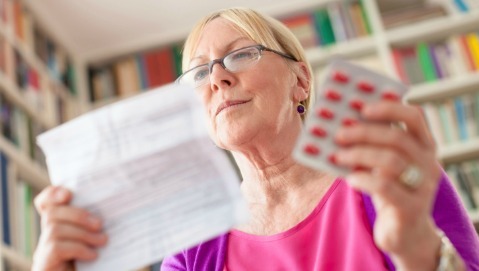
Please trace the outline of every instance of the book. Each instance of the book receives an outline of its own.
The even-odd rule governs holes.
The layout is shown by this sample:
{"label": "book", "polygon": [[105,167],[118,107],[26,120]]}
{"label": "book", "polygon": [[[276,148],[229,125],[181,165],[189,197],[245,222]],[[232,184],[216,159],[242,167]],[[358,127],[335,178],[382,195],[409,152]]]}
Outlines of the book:
{"label": "book", "polygon": [[466,34],[466,41],[469,49],[471,60],[472,58],[472,65],[474,70],[479,70],[479,36],[475,33],[468,33],[470,34]]}
{"label": "book", "polygon": [[439,113],[439,111],[437,103],[429,102],[422,104],[423,111],[424,111],[429,128],[433,137],[435,141],[438,145],[443,145],[447,142],[446,141],[444,137],[444,130]]}
{"label": "book", "polygon": [[[328,45],[333,44],[336,42],[336,38],[337,38],[333,32],[333,28],[330,16],[326,10],[325,9],[322,9],[314,11],[313,15],[315,24],[316,31],[318,32],[320,37],[321,45]],[[336,6],[334,5],[328,5],[328,10],[329,10],[331,6]],[[339,38],[338,41],[340,40]]]}
{"label": "book", "polygon": [[429,47],[426,43],[422,42],[421,42],[417,44],[417,52],[419,63],[424,74],[424,78],[426,82],[429,82],[436,81],[437,77],[436,73],[435,72],[434,66],[430,53]]}
{"label": "book", "polygon": [[386,12],[381,15],[382,20],[385,28],[390,29],[401,26],[416,23],[422,21],[440,17],[443,17],[447,15],[446,10],[440,5],[422,5],[420,6],[413,6],[401,9],[397,9]]}

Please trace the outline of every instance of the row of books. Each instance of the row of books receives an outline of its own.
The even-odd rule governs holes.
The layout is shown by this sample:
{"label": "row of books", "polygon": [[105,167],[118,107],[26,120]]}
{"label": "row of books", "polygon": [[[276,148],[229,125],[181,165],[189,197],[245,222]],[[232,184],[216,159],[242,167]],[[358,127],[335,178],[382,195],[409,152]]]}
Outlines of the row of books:
{"label": "row of books", "polygon": [[462,142],[474,139],[479,137],[479,91],[474,93],[469,93],[440,101],[424,103],[422,106],[432,133],[434,138],[439,145],[447,146],[458,142]]}
{"label": "row of books", "polygon": [[396,3],[390,8],[381,11],[381,16],[383,24],[385,29],[389,29],[400,26],[419,22],[420,21],[446,16],[447,14],[446,8],[442,5],[437,3],[429,3],[422,1],[396,1]]}
{"label": "row of books", "polygon": [[447,174],[453,183],[458,193],[461,197],[467,209],[471,211],[478,210],[479,206],[479,160],[475,159],[476,160],[471,160],[457,164],[452,164],[448,165],[445,169]]}
{"label": "row of books", "polygon": [[53,120],[54,123],[60,123],[71,118],[74,114],[70,105],[74,101],[67,101],[58,94],[61,90],[54,90],[61,87],[41,74],[24,59],[21,54],[4,39],[0,35],[0,76],[13,85],[19,91],[21,96],[33,110],[41,113],[45,118]]}
{"label": "row of books", "polygon": [[17,147],[18,151],[29,157],[41,165],[45,167],[45,158],[42,151],[39,148],[35,142],[35,137],[39,134],[45,131],[45,130],[42,126],[35,122],[20,109],[12,103],[11,103],[2,95],[0,95],[0,121],[1,135]]}
{"label": "row of books", "polygon": [[461,76],[469,72],[474,72],[479,71],[479,33],[467,33],[469,34],[456,35],[451,37],[446,40],[434,42],[421,42],[413,46],[398,48],[393,48],[392,53],[393,59],[398,73],[403,82],[410,84],[414,84],[434,81],[444,78],[457,76]]}
{"label": "row of books", "polygon": [[325,7],[306,13],[282,19],[281,20],[295,35],[299,40],[303,47],[308,48],[331,45],[335,43],[349,40],[371,34],[371,29],[368,18],[363,5],[362,1],[339,1],[328,3]]}
{"label": "row of books", "polygon": [[168,83],[173,82],[181,73],[181,48],[178,44],[174,46],[163,48],[127,57],[105,66],[90,68],[89,72],[90,92],[90,99],[92,102],[118,96],[127,96]]}
{"label": "row of books", "polygon": [[[15,163],[11,163],[6,155],[0,152],[0,191],[1,199],[0,203],[1,219],[1,229],[0,234],[2,243],[25,256],[31,258],[37,243],[40,233],[40,219],[33,205],[33,199],[36,195],[37,191],[20,177],[19,170]],[[4,270],[10,270],[7,265]]]}
{"label": "row of books", "polygon": [[20,0],[0,0],[0,12],[1,20],[5,28],[11,28],[17,40],[24,45],[41,60],[53,78],[63,83],[69,91],[73,94],[77,93],[75,77],[74,65],[64,49],[57,46],[56,44],[46,33],[36,26],[32,16],[28,10]]}

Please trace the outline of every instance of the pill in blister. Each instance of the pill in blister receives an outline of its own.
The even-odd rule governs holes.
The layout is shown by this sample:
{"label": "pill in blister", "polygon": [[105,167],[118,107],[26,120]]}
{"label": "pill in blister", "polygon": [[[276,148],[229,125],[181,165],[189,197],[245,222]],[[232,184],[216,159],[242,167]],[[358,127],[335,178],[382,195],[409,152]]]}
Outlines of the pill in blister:
{"label": "pill in blister", "polygon": [[307,144],[304,148],[304,152],[305,152],[311,155],[318,155],[320,153],[320,149],[316,146],[312,144]]}
{"label": "pill in blister", "polygon": [[335,71],[337,72],[334,72],[332,77],[334,81],[338,82],[339,83],[348,83],[349,79],[349,76],[343,72],[339,71]]}
{"label": "pill in blister", "polygon": [[338,92],[332,89],[329,89],[326,93],[326,95],[327,99],[328,99],[332,101],[340,101],[342,97],[342,95]]}
{"label": "pill in blister", "polygon": [[317,111],[317,116],[323,118],[323,119],[327,119],[330,120],[334,118],[334,114],[331,110],[324,108],[322,108]]}
{"label": "pill in blister", "polygon": [[361,81],[357,84],[357,88],[363,92],[366,93],[373,93],[375,88],[372,84],[366,81]]}
{"label": "pill in blister", "polygon": [[323,129],[317,126],[313,126],[315,127],[312,127],[310,131],[314,136],[322,138],[327,136],[327,134],[326,130]]}
{"label": "pill in blister", "polygon": [[355,99],[355,100],[350,101],[349,106],[350,104],[351,109],[358,111],[360,111],[362,108],[364,104],[361,100],[359,100]]}

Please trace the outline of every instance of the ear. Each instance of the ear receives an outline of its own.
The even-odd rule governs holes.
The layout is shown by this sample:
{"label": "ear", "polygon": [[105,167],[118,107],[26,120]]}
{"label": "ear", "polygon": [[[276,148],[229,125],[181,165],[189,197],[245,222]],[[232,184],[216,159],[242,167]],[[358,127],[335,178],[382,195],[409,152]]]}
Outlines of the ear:
{"label": "ear", "polygon": [[305,100],[309,97],[310,93],[311,81],[311,76],[308,72],[307,65],[303,62],[296,62],[293,71],[295,78],[295,83],[293,93],[293,97],[294,101],[299,103],[300,102]]}

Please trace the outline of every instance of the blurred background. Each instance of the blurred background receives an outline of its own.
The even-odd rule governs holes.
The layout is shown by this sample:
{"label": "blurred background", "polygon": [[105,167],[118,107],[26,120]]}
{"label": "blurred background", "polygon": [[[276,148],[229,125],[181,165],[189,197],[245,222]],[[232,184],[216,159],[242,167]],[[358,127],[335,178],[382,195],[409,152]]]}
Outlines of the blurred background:
{"label": "blurred background", "polygon": [[[35,143],[35,136],[83,113],[171,82],[181,73],[181,53],[183,42],[195,22],[212,11],[230,7],[249,7],[273,16],[287,25],[302,43],[318,79],[329,58],[339,56],[397,79],[411,87],[405,101],[422,107],[439,148],[438,158],[453,181],[477,228],[479,220],[479,0],[296,0],[237,0],[171,1],[137,0],[133,1],[101,0],[68,1],[60,0],[0,0],[0,159],[0,270],[30,270],[32,255],[40,233],[39,218],[32,204],[35,194],[50,184],[44,158]],[[158,270],[159,264],[145,267],[145,270]]]}

